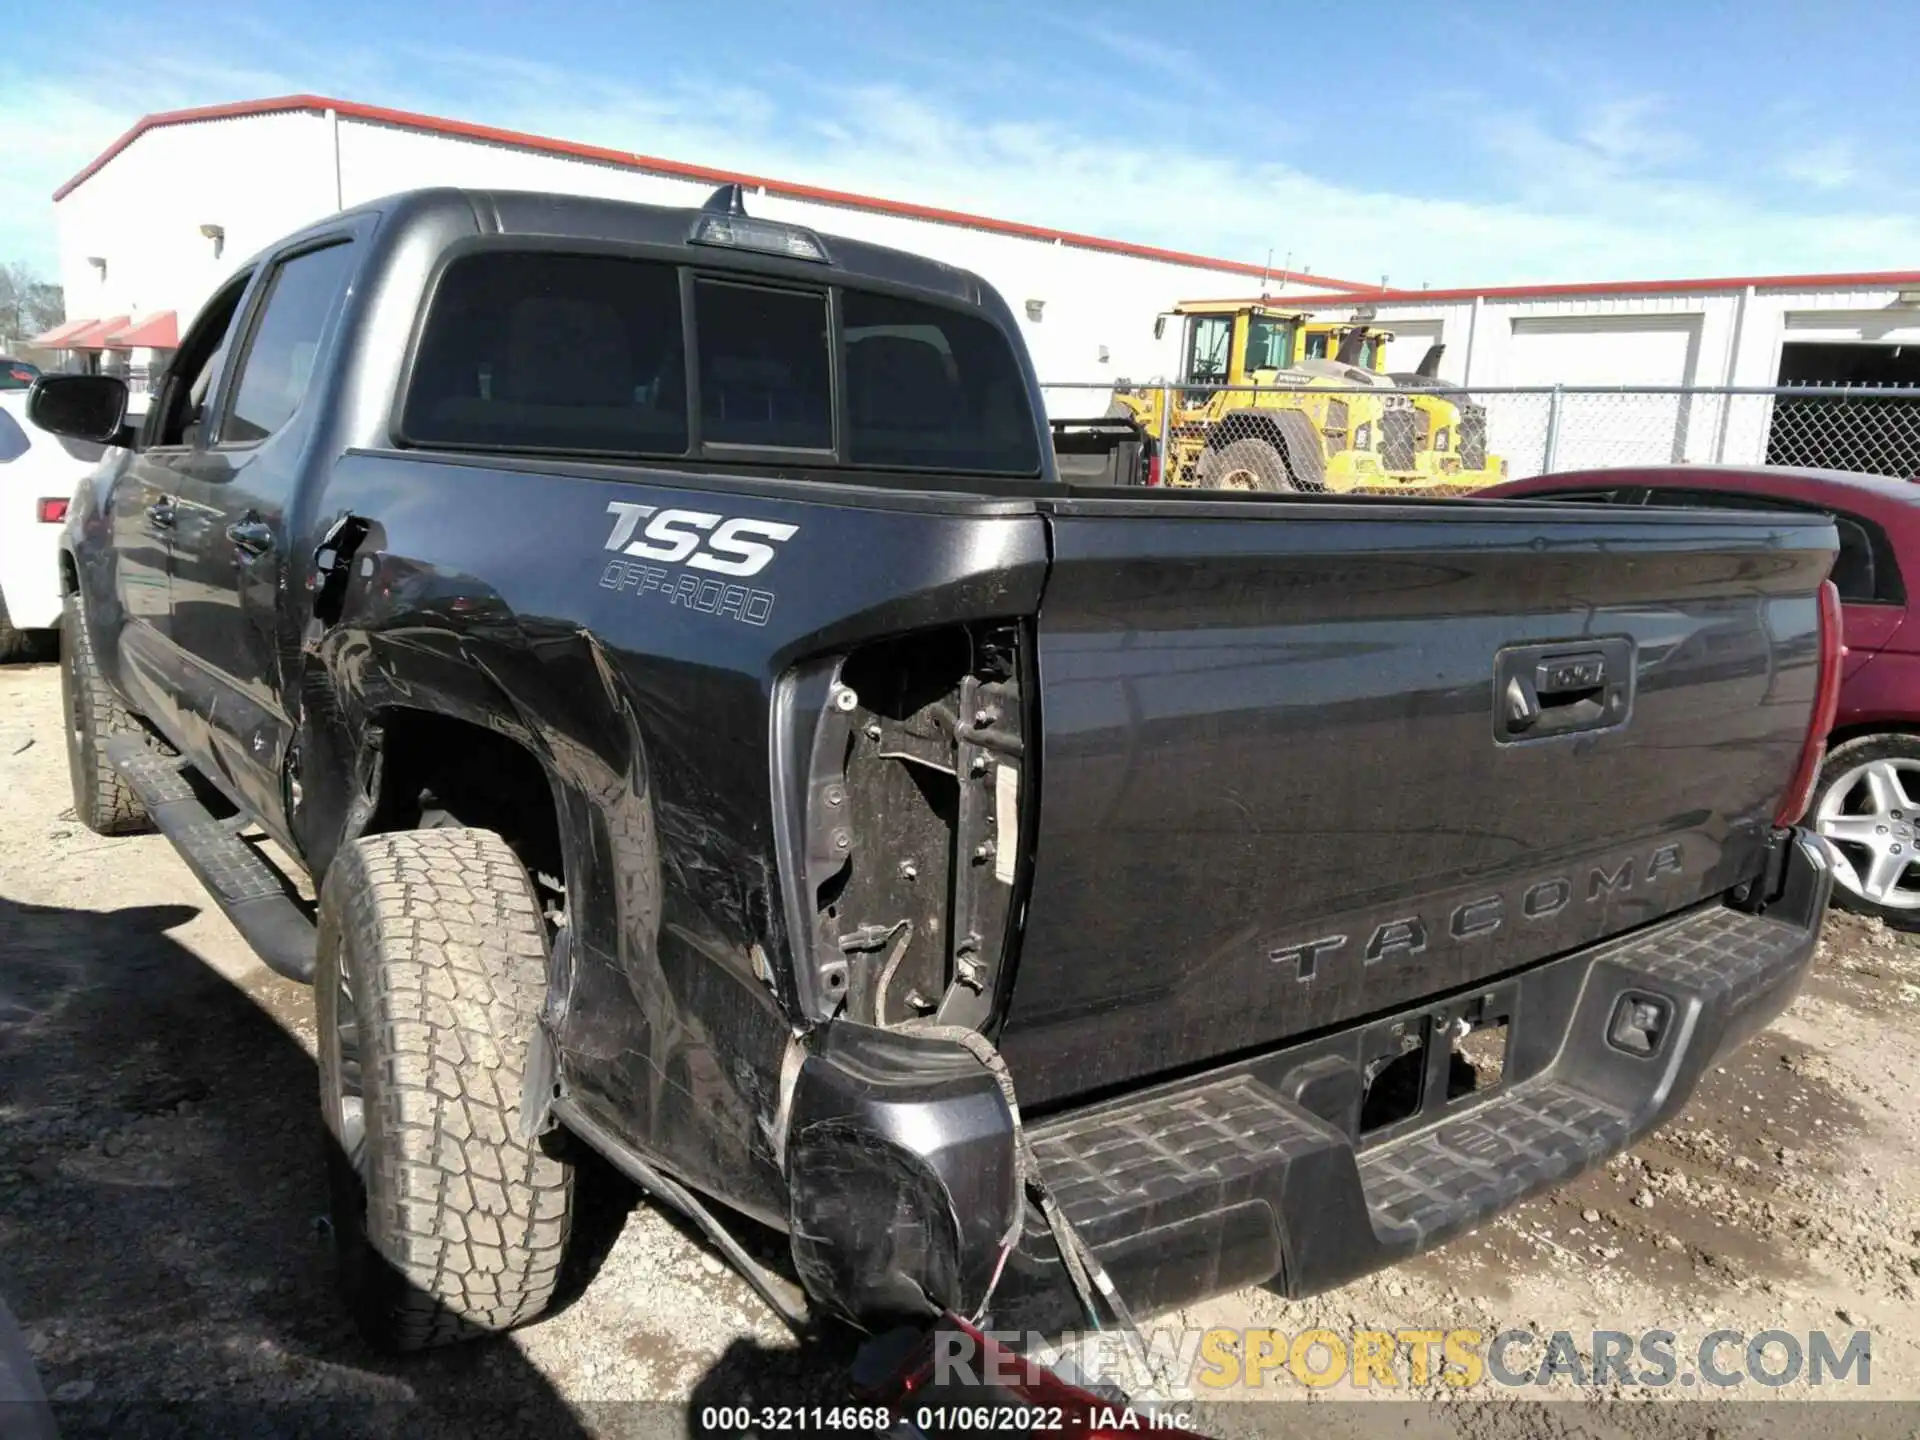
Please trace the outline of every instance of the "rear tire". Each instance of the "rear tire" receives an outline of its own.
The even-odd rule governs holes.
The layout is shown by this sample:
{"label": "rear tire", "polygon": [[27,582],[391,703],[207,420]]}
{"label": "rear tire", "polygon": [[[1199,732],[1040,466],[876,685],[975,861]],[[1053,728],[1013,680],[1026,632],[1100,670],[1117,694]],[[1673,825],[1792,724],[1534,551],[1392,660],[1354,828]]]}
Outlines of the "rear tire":
{"label": "rear tire", "polygon": [[526,1057],[546,988],[548,939],[534,888],[514,852],[491,830],[443,828],[369,836],[343,849],[330,867],[321,898],[316,975],[320,1084],[340,1280],[350,1309],[366,1340],[383,1351],[415,1351],[513,1328],[542,1314],[553,1296],[569,1234],[574,1168],[516,1133]]}
{"label": "rear tire", "polygon": [[1202,488],[1270,492],[1292,491],[1297,489],[1285,460],[1272,444],[1260,438],[1244,438],[1202,453],[1197,469],[1198,484]]}
{"label": "rear tire", "polygon": [[30,633],[16,628],[10,622],[3,597],[0,597],[0,663],[8,663],[27,658],[32,648],[32,637]]}
{"label": "rear tire", "polygon": [[132,835],[152,829],[147,812],[126,780],[107,760],[102,750],[107,740],[131,735],[149,743],[150,737],[100,675],[77,593],[65,596],[59,637],[62,697],[68,760],[75,816],[85,827],[101,835]]}
{"label": "rear tire", "polygon": [[1840,852],[1833,901],[1844,909],[1875,917],[1894,928],[1920,932],[1920,857],[1914,850],[1920,839],[1920,737],[1899,732],[1863,736],[1835,746],[1825,757],[1807,821]]}

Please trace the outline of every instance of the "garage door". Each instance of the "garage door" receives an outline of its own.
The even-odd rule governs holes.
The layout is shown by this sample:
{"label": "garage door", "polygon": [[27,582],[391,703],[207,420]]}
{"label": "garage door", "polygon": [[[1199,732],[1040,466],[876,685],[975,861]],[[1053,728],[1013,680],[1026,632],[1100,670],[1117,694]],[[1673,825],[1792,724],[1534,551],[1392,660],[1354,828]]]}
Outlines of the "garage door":
{"label": "garage door", "polygon": [[1441,320],[1421,321],[1380,321],[1395,336],[1387,345],[1385,370],[1389,372],[1412,372],[1417,368],[1431,346],[1440,341],[1443,324]]}
{"label": "garage door", "polygon": [[[1500,369],[1500,384],[1519,386],[1680,386],[1695,382],[1700,318],[1697,314],[1516,318]],[[1555,469],[1666,463],[1686,457],[1689,414],[1682,397],[1670,395],[1574,395],[1564,396],[1551,459]],[[1505,403],[1490,406],[1494,446],[1518,460],[1534,457],[1532,468],[1545,468],[1546,404],[1544,398],[1506,396]]]}

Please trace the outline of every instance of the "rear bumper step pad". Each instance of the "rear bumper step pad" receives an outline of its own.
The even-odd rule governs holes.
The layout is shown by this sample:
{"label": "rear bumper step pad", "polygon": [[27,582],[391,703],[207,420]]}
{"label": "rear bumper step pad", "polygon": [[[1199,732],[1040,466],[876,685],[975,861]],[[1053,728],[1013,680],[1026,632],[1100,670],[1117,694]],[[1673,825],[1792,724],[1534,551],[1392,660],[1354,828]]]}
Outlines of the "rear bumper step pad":
{"label": "rear bumper step pad", "polygon": [[288,978],[311,985],[315,961],[315,927],[306,910],[290,895],[287,883],[255,848],[207,810],[183,772],[184,761],[154,753],[137,736],[108,740],[104,753],[137,794],[157,829],[166,836],[233,924],[268,967]]}
{"label": "rear bumper step pad", "polygon": [[[1673,1115],[1711,1064],[1786,1008],[1812,959],[1831,879],[1822,842],[1802,837],[1793,842],[1781,899],[1762,916],[1721,905],[1700,909],[1501,981],[1511,1030],[1503,1086],[1361,1139],[1294,1101],[1302,1068],[1341,1054],[1347,1036],[1330,1036],[1094,1108],[1038,1121],[1030,1132],[1040,1166],[1057,1199],[1138,1312],[1162,1310],[1245,1284],[1264,1283],[1293,1297],[1316,1293],[1434,1246],[1623,1149]],[[994,1323],[1051,1330],[1079,1320],[1048,1232],[1031,1220],[995,1300]],[[1652,1054],[1637,1054],[1609,1041],[1617,1007],[1625,994],[1663,1001],[1671,1018]],[[1446,1005],[1438,1001],[1398,1017],[1410,1023]]]}

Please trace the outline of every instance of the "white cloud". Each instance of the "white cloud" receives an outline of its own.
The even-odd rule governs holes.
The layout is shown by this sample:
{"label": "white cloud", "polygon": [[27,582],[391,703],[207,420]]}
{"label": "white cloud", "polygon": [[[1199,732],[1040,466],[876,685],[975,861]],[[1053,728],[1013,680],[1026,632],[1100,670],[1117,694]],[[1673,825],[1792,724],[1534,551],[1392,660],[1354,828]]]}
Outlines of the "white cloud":
{"label": "white cloud", "polygon": [[[1836,209],[1833,194],[1854,162],[1842,141],[1788,158],[1804,188],[1767,196],[1745,168],[1713,164],[1698,141],[1653,97],[1609,98],[1555,121],[1458,93],[1439,106],[1428,142],[1456,147],[1490,187],[1483,197],[1369,186],[1351,146],[1319,147],[1310,128],[1285,161],[1264,144],[1179,144],[1150,127],[1071,122],[1000,108],[983,119],[948,90],[889,83],[838,84],[796,70],[747,80],[685,72],[663,85],[559,69],[539,61],[442,47],[303,53],[284,68],[149,52],[136,64],[100,62],[56,78],[10,75],[0,61],[0,134],[34,134],[35,145],[0,149],[0,258],[52,259],[50,192],[144,111],[307,89],[647,153],[1258,262],[1269,253],[1335,276],[1416,285],[1894,267],[1920,252],[1920,218],[1890,202]],[[252,54],[268,54],[265,35],[240,34]]]}
{"label": "white cloud", "polygon": [[1783,156],[1778,166],[1780,173],[1790,181],[1820,190],[1836,190],[1855,185],[1866,177],[1854,142],[1845,138],[1836,138],[1817,145],[1792,151]]}

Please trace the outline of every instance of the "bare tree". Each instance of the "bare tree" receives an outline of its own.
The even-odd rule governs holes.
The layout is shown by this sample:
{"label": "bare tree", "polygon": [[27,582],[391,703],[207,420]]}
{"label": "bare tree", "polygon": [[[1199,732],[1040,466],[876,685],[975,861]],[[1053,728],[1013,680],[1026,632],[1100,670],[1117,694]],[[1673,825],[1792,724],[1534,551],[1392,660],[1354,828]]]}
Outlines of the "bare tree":
{"label": "bare tree", "polygon": [[63,290],[59,285],[39,279],[31,266],[24,262],[16,261],[0,265],[0,335],[17,341],[27,339],[59,324],[65,317]]}

